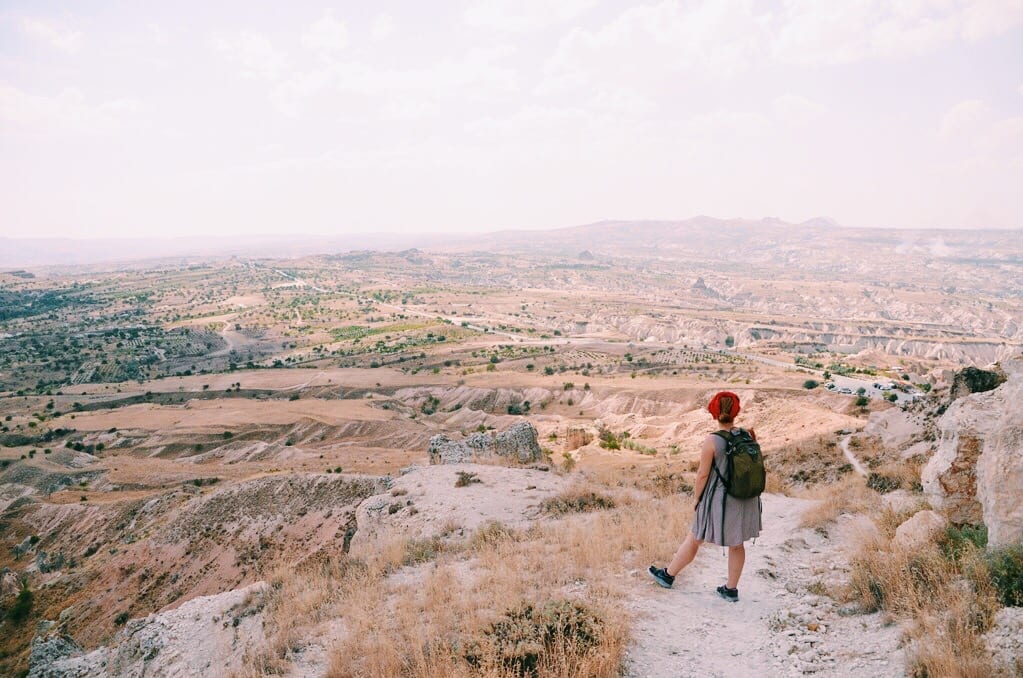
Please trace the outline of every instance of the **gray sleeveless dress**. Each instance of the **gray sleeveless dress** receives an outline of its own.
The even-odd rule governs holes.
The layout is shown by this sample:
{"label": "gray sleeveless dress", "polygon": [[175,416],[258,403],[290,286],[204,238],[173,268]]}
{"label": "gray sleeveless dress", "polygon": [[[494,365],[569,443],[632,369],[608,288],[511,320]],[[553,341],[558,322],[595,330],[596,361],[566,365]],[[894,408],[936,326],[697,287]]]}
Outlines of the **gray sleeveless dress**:
{"label": "gray sleeveless dress", "polygon": [[[696,538],[722,546],[736,546],[759,535],[761,528],[762,507],[760,497],[745,499],[738,499],[728,495],[717,474],[712,469],[702,498],[697,505],[691,532]],[[727,444],[719,435],[711,435],[715,445],[714,463],[719,472],[724,476],[727,472],[727,462],[725,452]]]}

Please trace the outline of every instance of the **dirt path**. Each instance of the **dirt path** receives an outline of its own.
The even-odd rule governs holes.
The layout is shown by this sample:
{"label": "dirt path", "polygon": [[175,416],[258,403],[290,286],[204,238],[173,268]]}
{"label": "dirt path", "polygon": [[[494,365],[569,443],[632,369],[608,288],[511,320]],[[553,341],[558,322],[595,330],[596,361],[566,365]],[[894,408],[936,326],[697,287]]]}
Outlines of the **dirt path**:
{"label": "dirt path", "polygon": [[868,475],[867,469],[862,464],[851,450],[849,446],[851,438],[851,435],[847,435],[840,441],[840,446],[845,456],[858,474],[864,477]]}
{"label": "dirt path", "polygon": [[839,546],[841,527],[836,525],[834,539],[812,530],[799,528],[799,517],[810,501],[771,495],[764,498],[764,531],[755,545],[747,545],[747,555],[738,604],[720,600],[714,589],[725,581],[726,560],[720,547],[704,546],[694,563],[679,576],[672,590],[659,588],[642,570],[635,573],[637,591],[627,606],[636,615],[633,627],[634,642],[627,660],[627,675],[636,677],[719,676],[784,676],[816,673],[877,678],[903,675],[903,661],[895,627],[886,627],[876,615],[849,615],[850,610],[841,610],[831,599],[807,591],[842,579],[847,557]]}

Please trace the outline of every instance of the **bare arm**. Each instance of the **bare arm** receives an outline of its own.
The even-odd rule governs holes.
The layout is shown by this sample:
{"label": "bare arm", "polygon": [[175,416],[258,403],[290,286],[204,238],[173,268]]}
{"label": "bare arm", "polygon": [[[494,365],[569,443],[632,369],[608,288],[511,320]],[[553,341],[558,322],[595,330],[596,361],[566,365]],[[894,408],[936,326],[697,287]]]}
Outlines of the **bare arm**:
{"label": "bare arm", "polygon": [[710,475],[714,461],[715,445],[712,436],[708,436],[704,441],[701,450],[700,464],[697,473],[694,489],[694,495],[698,501],[702,494]]}

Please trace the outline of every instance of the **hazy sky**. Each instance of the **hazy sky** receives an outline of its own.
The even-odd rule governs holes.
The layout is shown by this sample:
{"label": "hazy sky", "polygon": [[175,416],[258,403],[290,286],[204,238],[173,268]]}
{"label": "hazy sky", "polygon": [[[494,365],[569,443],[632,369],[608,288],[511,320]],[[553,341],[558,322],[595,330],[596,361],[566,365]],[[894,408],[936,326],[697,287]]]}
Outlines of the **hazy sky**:
{"label": "hazy sky", "polygon": [[60,2],[3,0],[0,4],[0,236],[71,236],[463,231],[566,226],[607,218],[682,218],[694,215],[804,218],[826,214],[845,224],[877,226],[1023,227],[1023,0],[789,0],[778,2],[719,0],[629,2],[505,0],[462,2]]}

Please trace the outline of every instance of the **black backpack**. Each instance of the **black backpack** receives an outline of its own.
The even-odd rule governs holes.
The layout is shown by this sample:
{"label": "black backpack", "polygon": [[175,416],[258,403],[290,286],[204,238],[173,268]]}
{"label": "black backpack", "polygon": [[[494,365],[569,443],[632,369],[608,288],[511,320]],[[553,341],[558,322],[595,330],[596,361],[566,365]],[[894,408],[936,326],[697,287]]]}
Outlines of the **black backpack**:
{"label": "black backpack", "polygon": [[727,444],[725,454],[727,467],[723,475],[714,463],[714,469],[729,495],[735,498],[742,499],[757,497],[764,491],[766,484],[766,473],[763,455],[759,444],[747,430],[738,428],[734,433],[722,430],[715,431],[714,435],[721,437]]}

